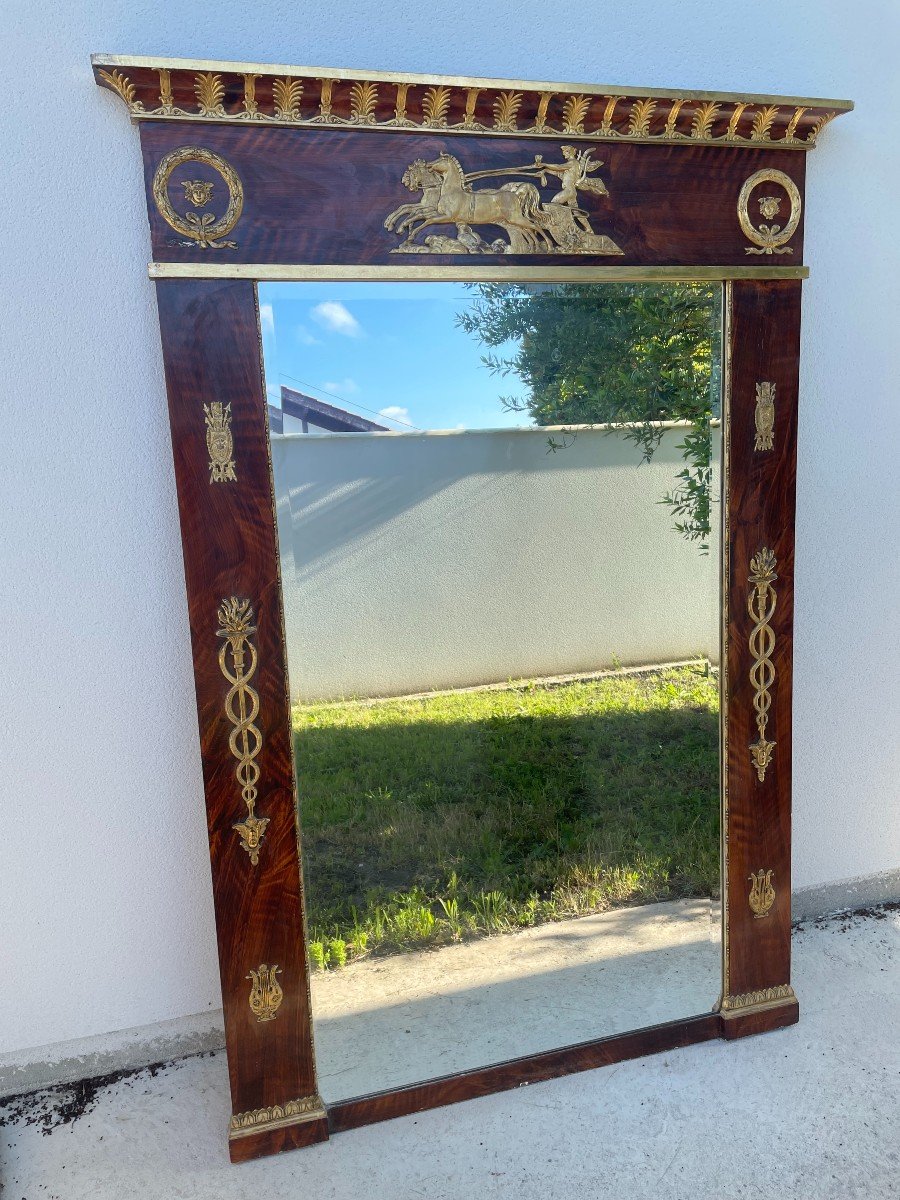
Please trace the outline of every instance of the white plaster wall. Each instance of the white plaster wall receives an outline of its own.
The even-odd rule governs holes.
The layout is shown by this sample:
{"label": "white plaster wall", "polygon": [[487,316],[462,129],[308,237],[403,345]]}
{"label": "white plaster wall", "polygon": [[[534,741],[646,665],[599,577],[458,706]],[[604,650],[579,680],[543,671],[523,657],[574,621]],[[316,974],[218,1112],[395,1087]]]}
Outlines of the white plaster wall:
{"label": "white plaster wall", "polygon": [[394,433],[272,438],[291,695],[307,700],[394,695],[707,656],[719,661],[719,536],[712,538],[708,556],[672,530],[672,513],[659,500],[677,488],[684,428],[667,429],[649,464],[642,462],[639,448],[619,434],[581,428],[563,449],[548,455],[546,430],[489,430],[442,433]]}
{"label": "white plaster wall", "polygon": [[805,291],[797,569],[795,883],[809,885],[892,869],[900,865],[898,572],[896,447],[900,436],[897,206],[900,166],[896,143],[898,8],[894,0],[757,0],[750,6],[703,0],[599,5],[580,0],[457,0],[450,15],[436,21],[433,6],[348,0],[336,6],[279,0],[160,3],[82,0],[77,4],[6,0],[3,12],[4,56],[9,72],[0,137],[0,257],[4,281],[0,382],[4,433],[0,443],[2,636],[0,947],[0,1046],[13,1049],[168,1019],[220,1005],[179,539],[153,294],[144,269],[149,255],[137,137],[115,97],[92,86],[90,51],[222,58],[852,97],[858,110],[836,122],[810,157],[807,250],[814,273]]}

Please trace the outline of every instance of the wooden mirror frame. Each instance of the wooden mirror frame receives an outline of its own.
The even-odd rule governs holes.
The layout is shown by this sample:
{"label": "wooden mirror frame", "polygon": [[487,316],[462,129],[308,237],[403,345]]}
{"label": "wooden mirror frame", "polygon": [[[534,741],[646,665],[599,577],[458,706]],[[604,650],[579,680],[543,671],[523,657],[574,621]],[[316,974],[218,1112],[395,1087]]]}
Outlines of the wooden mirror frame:
{"label": "wooden mirror frame", "polygon": [[[841,101],[340,71],[253,64],[94,56],[95,81],[120,96],[140,130],[184,554],[232,1103],[229,1145],[234,1162],[318,1141],[335,1131],[690,1043],[774,1030],[799,1019],[790,981],[790,823],[794,503],[803,235],[805,155],[828,120],[853,106]],[[438,279],[464,280],[723,280],[725,289],[721,705],[723,990],[715,1011],[324,1106],[318,1095],[305,941],[292,735],[256,281],[271,280]],[[510,227],[510,253],[468,235],[476,254],[447,238],[452,222],[431,230],[437,239],[408,256],[384,218],[405,197],[400,178],[415,160],[455,154],[470,168],[508,171],[531,154],[557,159],[594,148],[608,196],[584,198],[589,224],[525,251]]]}

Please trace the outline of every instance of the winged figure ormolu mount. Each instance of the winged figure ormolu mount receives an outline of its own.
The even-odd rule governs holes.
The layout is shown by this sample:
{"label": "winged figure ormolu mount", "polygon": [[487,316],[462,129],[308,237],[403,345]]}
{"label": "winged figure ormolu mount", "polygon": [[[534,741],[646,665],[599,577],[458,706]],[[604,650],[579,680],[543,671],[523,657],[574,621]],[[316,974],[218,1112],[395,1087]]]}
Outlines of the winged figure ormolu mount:
{"label": "winged figure ormolu mount", "polygon": [[[406,238],[392,253],[553,255],[568,254],[620,255],[624,251],[608,237],[593,231],[589,214],[578,205],[579,191],[603,197],[609,194],[602,180],[590,177],[604,164],[592,161],[592,149],[581,151],[569,145],[562,147],[563,163],[547,163],[540,154],[527,166],[465,173],[457,159],[444,151],[434,161],[416,160],[405,171],[401,182],[411,191],[422,191],[420,201],[399,206],[385,218],[384,227]],[[473,181],[512,175],[521,178],[498,187],[472,188]],[[473,226],[494,226],[507,235],[487,242]],[[455,236],[436,233],[419,236],[424,230],[443,225],[455,225]],[[534,179],[544,188],[556,185],[558,191],[545,201]]]}

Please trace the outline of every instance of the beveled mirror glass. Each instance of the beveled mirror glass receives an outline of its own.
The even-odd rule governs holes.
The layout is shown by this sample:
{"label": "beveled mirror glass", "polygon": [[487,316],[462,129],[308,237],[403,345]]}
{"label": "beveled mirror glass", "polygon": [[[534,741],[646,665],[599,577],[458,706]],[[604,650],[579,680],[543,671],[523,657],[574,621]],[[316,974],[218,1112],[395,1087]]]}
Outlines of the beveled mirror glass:
{"label": "beveled mirror glass", "polygon": [[721,991],[720,872],[721,284],[464,282],[264,283],[259,290],[292,706],[319,1094],[329,1103],[711,1011]]}

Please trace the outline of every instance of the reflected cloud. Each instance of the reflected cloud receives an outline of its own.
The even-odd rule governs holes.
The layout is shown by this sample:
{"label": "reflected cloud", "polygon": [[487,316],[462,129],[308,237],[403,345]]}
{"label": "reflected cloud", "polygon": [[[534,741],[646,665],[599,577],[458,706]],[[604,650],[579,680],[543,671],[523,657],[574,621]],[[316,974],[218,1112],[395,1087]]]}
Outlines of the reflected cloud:
{"label": "reflected cloud", "polygon": [[274,333],[274,318],[273,307],[271,303],[261,303],[259,306],[259,317],[261,325],[264,331]]}
{"label": "reflected cloud", "polygon": [[395,405],[391,405],[379,410],[379,415],[388,419],[401,422],[407,424],[411,424],[409,411],[407,408]]}
{"label": "reflected cloud", "polygon": [[320,390],[333,394],[337,394],[338,398],[358,393],[361,390],[355,380],[349,377],[347,377],[342,380],[326,380],[321,386]]}
{"label": "reflected cloud", "polygon": [[362,329],[357,320],[340,301],[332,300],[326,300],[315,306],[311,311],[311,316],[321,325],[330,331],[353,337],[359,337],[362,333]]}

